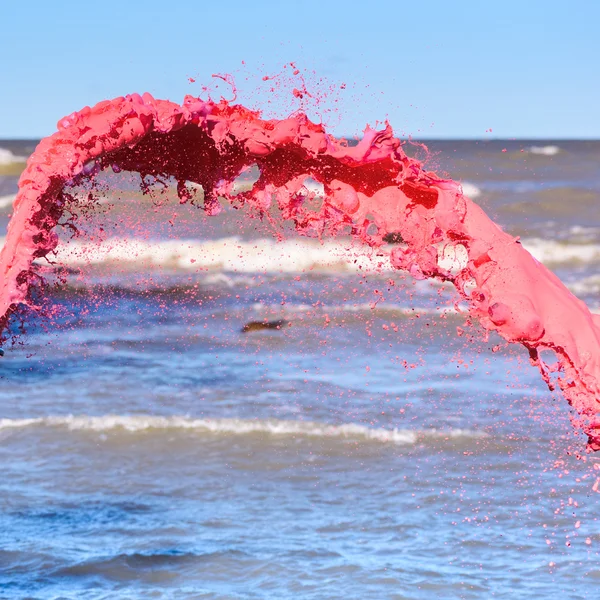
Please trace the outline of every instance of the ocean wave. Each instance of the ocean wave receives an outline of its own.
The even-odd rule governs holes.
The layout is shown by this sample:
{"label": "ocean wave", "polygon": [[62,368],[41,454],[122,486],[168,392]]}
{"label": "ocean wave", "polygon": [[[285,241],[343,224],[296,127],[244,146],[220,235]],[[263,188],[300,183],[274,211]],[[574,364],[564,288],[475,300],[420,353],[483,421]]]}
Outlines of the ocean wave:
{"label": "ocean wave", "polygon": [[[173,240],[151,241],[128,238],[111,238],[101,244],[73,241],[58,246],[55,255],[49,255],[50,260],[60,266],[70,268],[104,267],[106,272],[137,272],[147,269],[163,269],[174,272],[199,273],[210,275],[229,273],[238,275],[264,273],[288,275],[306,273],[384,273],[397,272],[390,263],[389,254],[391,246],[387,245],[375,250],[346,240],[332,239],[324,241],[308,238],[290,238],[283,241],[263,238],[250,240],[228,237],[214,240]],[[522,238],[521,243],[537,260],[549,266],[565,264],[588,264],[600,262],[600,243],[537,238]],[[466,266],[469,257],[466,250],[461,244],[447,244],[439,249],[438,265],[455,273]],[[47,266],[47,261],[40,259],[39,264]]]}
{"label": "ocean wave", "polygon": [[[359,272],[378,273],[396,272],[390,261],[390,244],[376,249],[354,243],[350,240],[331,239],[325,241],[309,238],[290,238],[283,241],[262,238],[243,241],[236,236],[212,240],[173,240],[151,241],[128,238],[111,238],[101,243],[71,241],[60,245],[48,258],[59,266],[71,268],[82,268],[100,266],[117,267],[120,272],[125,270],[136,271],[149,268],[188,272],[221,272],[241,274],[272,273],[276,274],[315,273],[355,273]],[[465,247],[460,244],[440,244],[438,265],[455,273],[466,266],[468,257]],[[37,262],[43,265],[48,264],[44,258]]]}
{"label": "ocean wave", "polygon": [[256,302],[252,307],[254,311],[260,313],[265,312],[271,315],[289,315],[308,312],[317,312],[325,314],[346,313],[361,313],[365,312],[379,314],[388,314],[392,316],[406,317],[427,315],[432,316],[443,316],[458,314],[468,311],[468,307],[464,304],[457,306],[432,307],[416,306],[409,306],[393,303],[384,302],[358,303],[346,303],[338,305],[332,305],[322,304],[316,307],[308,304],[298,304],[288,303],[283,307],[279,304],[271,304]]}
{"label": "ocean wave", "polygon": [[[590,294],[596,294],[600,293],[600,275],[593,275],[577,281],[568,283],[567,286],[576,296],[584,296]],[[594,312],[600,312],[596,309],[594,310],[590,309]]]}
{"label": "ocean wave", "polygon": [[8,208],[12,208],[13,202],[16,197],[15,193],[10,195],[0,196],[0,210]]}
{"label": "ocean wave", "polygon": [[374,251],[367,247],[334,240],[322,241],[306,238],[290,239],[279,242],[273,239],[240,240],[237,236],[213,240],[146,241],[133,239],[110,239],[101,244],[83,243],[74,241],[58,247],[55,260],[62,265],[72,267],[81,267],[115,263],[122,267],[137,268],[141,266],[190,271],[221,271],[237,273],[297,273],[315,271],[354,272],[364,270],[392,270],[388,254],[383,251]]}
{"label": "ocean wave", "polygon": [[555,145],[538,146],[534,145],[524,149],[527,152],[537,155],[549,156],[553,156],[561,152],[561,148]]}
{"label": "ocean wave", "polygon": [[578,225],[574,225],[569,227],[567,231],[567,235],[570,241],[574,241],[582,243],[586,243],[596,239],[600,238],[600,228],[598,227],[586,226]]}
{"label": "ocean wave", "polygon": [[440,316],[459,314],[461,311],[465,313],[469,311],[467,305],[462,305],[462,309],[451,306],[439,307],[405,306],[386,302],[377,304],[373,303],[347,304],[341,305],[335,308],[340,311],[347,312],[361,312],[369,310],[375,310],[379,313],[388,313],[397,314],[405,316],[419,316],[423,315]]}
{"label": "ocean wave", "polygon": [[[280,242],[270,239],[241,240],[235,236],[216,240],[146,241],[130,239],[110,239],[101,245],[73,242],[59,247],[55,260],[66,266],[77,267],[113,263],[134,268],[138,265],[168,268],[187,271],[216,271],[236,273],[280,273],[327,272],[394,271],[389,259],[389,246],[377,250],[337,240],[322,241],[306,238],[288,239]],[[538,238],[523,238],[521,243],[538,261],[550,265],[569,263],[592,263],[600,261],[600,243],[575,243],[567,241]],[[461,245],[452,246],[448,244],[440,252],[439,265],[454,272],[465,266],[469,256]]]}
{"label": "ocean wave", "polygon": [[15,155],[10,150],[0,147],[0,165],[5,166],[11,165],[15,163],[24,163],[27,159],[27,157]]}
{"label": "ocean wave", "polygon": [[179,430],[192,431],[199,434],[248,436],[253,435],[261,435],[271,437],[292,437],[334,439],[402,445],[409,445],[421,442],[462,438],[472,439],[488,437],[486,433],[476,430],[455,428],[446,430],[430,429],[420,430],[373,428],[354,423],[336,425],[317,422],[280,420],[276,419],[255,420],[231,418],[209,419],[184,416],[122,415],[86,416],[66,415],[16,419],[0,418],[0,430],[9,430],[31,428],[45,428],[64,429],[68,431],[113,432],[139,433],[157,430]]}
{"label": "ocean wave", "polygon": [[551,240],[539,238],[530,238],[521,240],[524,247],[539,261],[547,265],[554,265],[574,263],[586,264],[593,263],[600,261],[600,244],[590,243],[571,243],[563,241]]}

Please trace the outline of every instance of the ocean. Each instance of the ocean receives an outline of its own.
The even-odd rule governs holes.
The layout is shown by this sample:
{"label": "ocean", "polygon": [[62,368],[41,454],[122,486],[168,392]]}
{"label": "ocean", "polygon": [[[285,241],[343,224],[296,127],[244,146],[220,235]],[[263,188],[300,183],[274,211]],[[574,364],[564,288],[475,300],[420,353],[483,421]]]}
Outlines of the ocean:
{"label": "ocean", "polygon": [[[82,207],[74,217],[79,234],[64,226],[55,264],[40,261],[39,272],[48,281],[40,302],[52,307],[48,317],[31,316],[0,362],[0,450],[4,467],[0,483],[0,598],[62,599],[429,598],[528,598],[548,594],[574,599],[595,597],[600,580],[600,456],[585,453],[585,436],[571,426],[568,402],[545,385],[524,348],[509,344],[472,323],[460,298],[446,283],[416,280],[391,268],[385,258],[346,239],[306,239],[247,209],[228,207],[212,218],[193,204],[180,205],[170,181],[151,181],[142,195],[137,175],[110,172],[96,189],[76,188]],[[600,141],[459,141],[445,140],[405,146],[405,151],[426,161],[427,167],[462,183],[464,191],[595,311],[600,313]],[[23,161],[34,149],[37,141],[0,140],[0,232],[6,229]],[[242,190],[255,175],[250,171],[239,183]]]}

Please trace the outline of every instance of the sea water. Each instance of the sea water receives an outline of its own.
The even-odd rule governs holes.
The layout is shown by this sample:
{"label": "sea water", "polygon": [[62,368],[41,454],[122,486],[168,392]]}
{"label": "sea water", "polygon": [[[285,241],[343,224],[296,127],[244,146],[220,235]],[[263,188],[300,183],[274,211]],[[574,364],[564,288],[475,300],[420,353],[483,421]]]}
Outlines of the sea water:
{"label": "sea water", "polygon": [[[600,581],[599,458],[584,453],[585,437],[571,429],[568,406],[558,393],[550,393],[524,350],[469,324],[465,308],[450,287],[377,266],[377,257],[343,239],[325,243],[288,234],[280,244],[274,243],[269,223],[245,211],[227,208],[213,219],[167,194],[140,197],[128,177],[110,177],[103,195],[107,211],[90,219],[102,221],[112,252],[73,245],[61,257],[66,270],[49,275],[47,294],[55,309],[52,324],[36,319],[0,362],[0,432],[3,472],[0,482],[0,598],[512,598],[554,593],[566,598],[592,598]],[[593,308],[598,308],[600,247],[598,142],[444,142],[430,142],[429,165],[462,181],[466,192]],[[17,177],[0,174],[1,226],[7,222]],[[280,328],[241,333],[246,322],[281,321]],[[1,143],[16,158],[31,151],[29,142]],[[231,267],[239,253],[245,256],[243,269]]]}

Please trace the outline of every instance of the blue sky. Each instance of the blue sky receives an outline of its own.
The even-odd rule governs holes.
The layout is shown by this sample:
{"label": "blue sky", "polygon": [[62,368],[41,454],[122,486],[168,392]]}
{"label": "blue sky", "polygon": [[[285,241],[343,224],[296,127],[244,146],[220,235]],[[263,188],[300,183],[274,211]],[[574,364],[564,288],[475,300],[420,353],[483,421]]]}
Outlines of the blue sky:
{"label": "blue sky", "polygon": [[[95,3],[62,0],[57,3],[35,0],[6,3],[2,10],[2,40],[4,56],[0,64],[0,138],[45,136],[53,132],[60,117],[100,100],[138,91],[180,102],[185,94],[208,96],[201,86],[210,86],[212,97],[231,96],[229,88],[211,77],[213,73],[233,73],[239,89],[238,100],[273,117],[281,117],[303,107],[315,121],[323,120],[336,134],[357,135],[366,125],[389,119],[397,133],[422,138],[600,138],[600,34],[600,2],[594,0],[565,2],[530,0],[446,0],[341,2],[337,0],[238,1],[206,2],[195,1],[111,0]],[[312,95],[299,102],[290,92],[298,82],[283,65],[295,60]],[[274,80],[262,81],[263,75],[285,74]]]}

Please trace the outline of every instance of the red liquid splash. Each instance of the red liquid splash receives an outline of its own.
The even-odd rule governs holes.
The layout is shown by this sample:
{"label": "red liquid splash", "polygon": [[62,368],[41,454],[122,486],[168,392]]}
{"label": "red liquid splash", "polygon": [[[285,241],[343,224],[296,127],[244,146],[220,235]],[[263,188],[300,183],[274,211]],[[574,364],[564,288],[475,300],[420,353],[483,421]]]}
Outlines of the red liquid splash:
{"label": "red liquid splash", "polygon": [[[589,437],[588,449],[600,450],[600,344],[600,317],[591,314],[585,305],[566,289],[559,279],[524,250],[518,240],[499,229],[480,208],[463,195],[459,184],[424,170],[419,162],[406,156],[389,126],[381,132],[368,128],[358,146],[350,147],[301,114],[282,120],[262,121],[257,113],[225,101],[214,103],[187,96],[182,105],[135,94],[88,107],[58,122],[59,131],[41,142],[22,173],[5,244],[0,257],[0,332],[5,332],[10,318],[21,305],[32,305],[32,291],[39,279],[32,267],[32,261],[53,251],[59,242],[54,229],[72,198],[63,188],[89,178],[104,169],[136,171],[142,176],[173,177],[178,181],[178,193],[183,203],[189,199],[186,181],[203,185],[205,208],[210,214],[219,210],[218,196],[249,204],[266,212],[275,198],[285,219],[292,219],[298,231],[320,235],[348,232],[370,246],[380,245],[385,234],[398,234],[407,245],[393,248],[390,259],[393,266],[420,278],[433,277],[452,282],[486,330],[495,330],[508,341],[523,344],[551,388],[551,373],[559,372],[556,381],[579,416],[575,421]],[[318,211],[308,209],[303,184],[308,176],[324,184],[324,202]],[[261,175],[250,191],[233,196],[234,181],[244,169],[257,164]],[[469,256],[459,267],[447,267],[443,257],[458,252]],[[556,352],[557,365],[547,366],[539,355],[545,349]]]}

